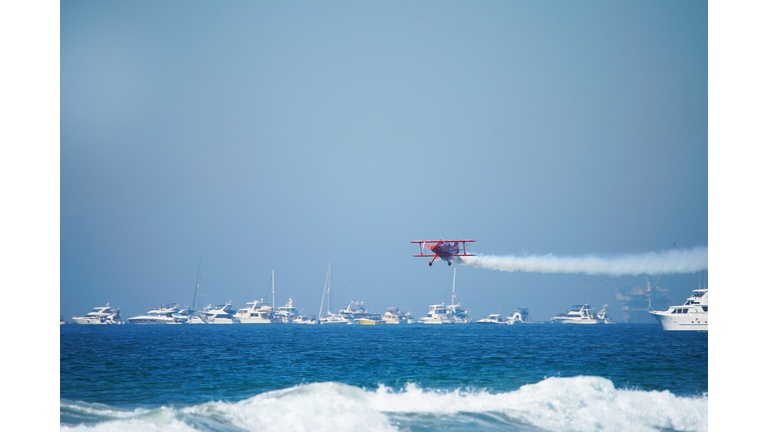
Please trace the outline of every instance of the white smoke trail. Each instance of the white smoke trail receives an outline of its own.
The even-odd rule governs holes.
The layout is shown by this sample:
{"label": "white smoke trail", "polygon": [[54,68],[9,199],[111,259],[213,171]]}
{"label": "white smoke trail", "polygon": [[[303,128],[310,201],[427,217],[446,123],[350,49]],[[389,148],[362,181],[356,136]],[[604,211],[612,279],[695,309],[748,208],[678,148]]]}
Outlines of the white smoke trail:
{"label": "white smoke trail", "polygon": [[458,261],[462,264],[482,268],[513,272],[517,271],[547,273],[582,273],[590,275],[627,276],[639,275],[644,273],[657,275],[666,274],[677,274],[694,273],[708,268],[708,246],[703,246],[690,249],[674,249],[663,252],[652,252],[634,255],[624,255],[612,257],[585,256],[581,257],[558,257],[551,254],[545,255],[534,255],[521,257],[511,256],[471,256],[463,257]]}

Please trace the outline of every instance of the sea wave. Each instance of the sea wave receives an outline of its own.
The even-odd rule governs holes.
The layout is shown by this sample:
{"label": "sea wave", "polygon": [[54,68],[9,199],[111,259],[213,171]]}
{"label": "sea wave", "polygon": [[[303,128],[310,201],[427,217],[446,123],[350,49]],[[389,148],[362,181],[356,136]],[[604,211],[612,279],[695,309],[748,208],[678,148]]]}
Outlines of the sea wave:
{"label": "sea wave", "polygon": [[187,407],[164,407],[149,409],[121,410],[106,405],[60,400],[61,431],[121,432],[126,431],[214,431],[218,432],[263,431],[317,431],[322,432],[367,431],[464,430],[487,431],[505,430],[520,431],[708,431],[708,396],[680,397],[666,391],[646,391],[627,389],[616,389],[611,381],[602,377],[580,376],[567,378],[554,377],[505,393],[493,393],[482,390],[456,389],[452,391],[425,389],[411,383],[399,391],[382,385],[375,389],[366,389],[335,382],[307,384],[265,393],[237,402],[214,401]]}

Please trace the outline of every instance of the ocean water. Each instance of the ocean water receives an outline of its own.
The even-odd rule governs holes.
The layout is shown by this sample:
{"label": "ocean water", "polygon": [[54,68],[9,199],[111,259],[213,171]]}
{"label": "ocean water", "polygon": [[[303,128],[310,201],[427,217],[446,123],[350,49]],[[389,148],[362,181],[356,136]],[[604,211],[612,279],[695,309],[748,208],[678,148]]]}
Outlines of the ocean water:
{"label": "ocean water", "polygon": [[599,325],[591,326],[536,324],[505,326],[461,325],[443,326],[417,325],[129,325],[117,326],[60,326],[60,428],[64,431],[366,431],[708,431],[708,336],[706,332],[664,332],[659,325]]}

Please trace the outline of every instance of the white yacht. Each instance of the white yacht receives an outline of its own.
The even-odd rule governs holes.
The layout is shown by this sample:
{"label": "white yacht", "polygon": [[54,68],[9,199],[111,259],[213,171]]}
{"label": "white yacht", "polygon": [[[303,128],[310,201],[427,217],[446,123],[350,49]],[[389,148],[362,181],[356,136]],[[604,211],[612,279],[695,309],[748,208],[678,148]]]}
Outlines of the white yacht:
{"label": "white yacht", "polygon": [[108,302],[106,306],[96,307],[90,312],[85,315],[87,316],[72,317],[73,321],[78,324],[94,324],[98,325],[103,324],[124,324],[120,316],[120,308],[111,308]]}
{"label": "white yacht", "polygon": [[560,314],[550,319],[552,323],[563,324],[603,324],[602,320],[598,319],[589,305],[585,303],[582,305],[574,305],[571,311],[564,314]]}
{"label": "white yacht", "polygon": [[532,322],[528,316],[528,311],[527,307],[517,308],[517,309],[513,315],[506,317],[506,324],[513,325],[519,323],[530,323]]}
{"label": "white yacht", "polygon": [[127,322],[134,324],[174,324],[178,323],[173,316],[181,310],[176,303],[161,306],[160,308],[150,310],[147,314],[129,318]]}
{"label": "white yacht", "polygon": [[213,306],[209,305],[204,309],[205,313],[204,320],[210,324],[234,324],[234,319],[235,309],[231,307],[231,300],[224,305]]}
{"label": "white yacht", "polygon": [[388,307],[385,313],[382,318],[382,321],[386,324],[407,324],[408,322],[406,315],[402,312],[396,307]]}
{"label": "white yacht", "polygon": [[460,324],[468,324],[473,322],[473,319],[469,315],[469,311],[467,311],[461,307],[461,303],[455,303],[457,304],[446,305],[447,312],[449,316],[453,323]]}
{"label": "white yacht", "polygon": [[352,301],[352,302],[345,307],[346,308],[340,310],[339,314],[349,322],[354,324],[363,322],[360,320],[367,320],[370,318],[376,318],[372,315],[379,315],[369,313],[365,308],[364,302],[360,301]]}
{"label": "white yacht", "polygon": [[293,321],[294,324],[319,324],[319,321],[313,316],[297,316]]}
{"label": "white yacht", "polygon": [[245,324],[269,324],[278,322],[274,316],[272,307],[268,305],[262,299],[260,300],[251,302],[247,302],[247,307],[238,310],[233,316],[234,322]]}
{"label": "white yacht", "polygon": [[286,305],[278,308],[275,314],[277,319],[281,322],[286,323],[291,323],[299,317],[299,312],[298,308],[294,307],[292,298],[290,298]]}
{"label": "white yacht", "polygon": [[355,324],[354,320],[351,320],[339,314],[327,314],[326,317],[320,318],[320,324]]}
{"label": "white yacht", "polygon": [[687,299],[684,305],[672,306],[666,311],[649,311],[661,324],[664,330],[671,331],[708,331],[708,288],[693,290],[692,296]]}
{"label": "white yacht", "polygon": [[179,308],[173,315],[174,322],[168,324],[185,324],[190,323],[192,318],[195,311],[189,307],[184,308]]}
{"label": "white yacht", "polygon": [[603,322],[605,324],[616,324],[616,322],[611,319],[608,315],[608,304],[604,304],[602,308],[597,314],[597,318]]}
{"label": "white yacht", "polygon": [[205,315],[200,310],[189,315],[188,320],[185,322],[188,324],[209,324],[206,320]]}
{"label": "white yacht", "polygon": [[431,305],[428,313],[426,316],[422,316],[418,321],[419,323],[426,324],[452,324],[453,322],[448,314],[448,310],[444,303],[439,304]]}
{"label": "white yacht", "polygon": [[493,324],[505,324],[505,321],[501,319],[501,315],[497,313],[498,314],[491,314],[487,317],[481,319],[477,321],[477,324],[482,324],[486,325]]}

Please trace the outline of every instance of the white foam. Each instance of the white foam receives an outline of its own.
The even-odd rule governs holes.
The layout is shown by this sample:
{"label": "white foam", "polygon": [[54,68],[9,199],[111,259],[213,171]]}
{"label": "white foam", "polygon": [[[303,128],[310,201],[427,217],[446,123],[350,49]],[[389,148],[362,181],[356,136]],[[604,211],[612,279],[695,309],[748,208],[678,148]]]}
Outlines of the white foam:
{"label": "white foam", "polygon": [[552,378],[505,393],[491,393],[481,390],[458,389],[451,391],[423,389],[412,384],[399,391],[383,386],[369,390],[334,382],[310,384],[264,393],[236,403],[212,402],[178,409],[166,408],[118,412],[108,421],[89,426],[61,426],[62,430],[116,431],[190,431],[194,430],[237,431],[244,430],[277,431],[360,432],[394,431],[399,429],[391,423],[396,416],[403,428],[408,429],[409,415],[415,414],[422,427],[425,420],[434,424],[434,429],[454,426],[475,414],[487,414],[502,422],[511,419],[518,425],[527,424],[546,430],[559,431],[606,431],[617,430],[633,432],[656,431],[660,429],[694,431],[707,431],[708,409],[707,397],[679,397],[667,392],[617,389],[605,378],[583,376],[568,378]]}
{"label": "white foam", "polygon": [[475,392],[456,390],[450,392],[426,391],[412,385],[406,387],[405,391],[397,393],[381,386],[371,398],[373,406],[383,412],[412,412],[446,414],[495,412],[519,419],[547,430],[584,431],[609,430],[636,431],[655,431],[659,428],[692,431],[707,431],[707,398],[677,397],[668,392],[627,390],[615,389],[611,381],[601,377],[575,377],[571,378],[549,378],[539,383],[525,386],[516,391],[494,394],[482,391]]}

